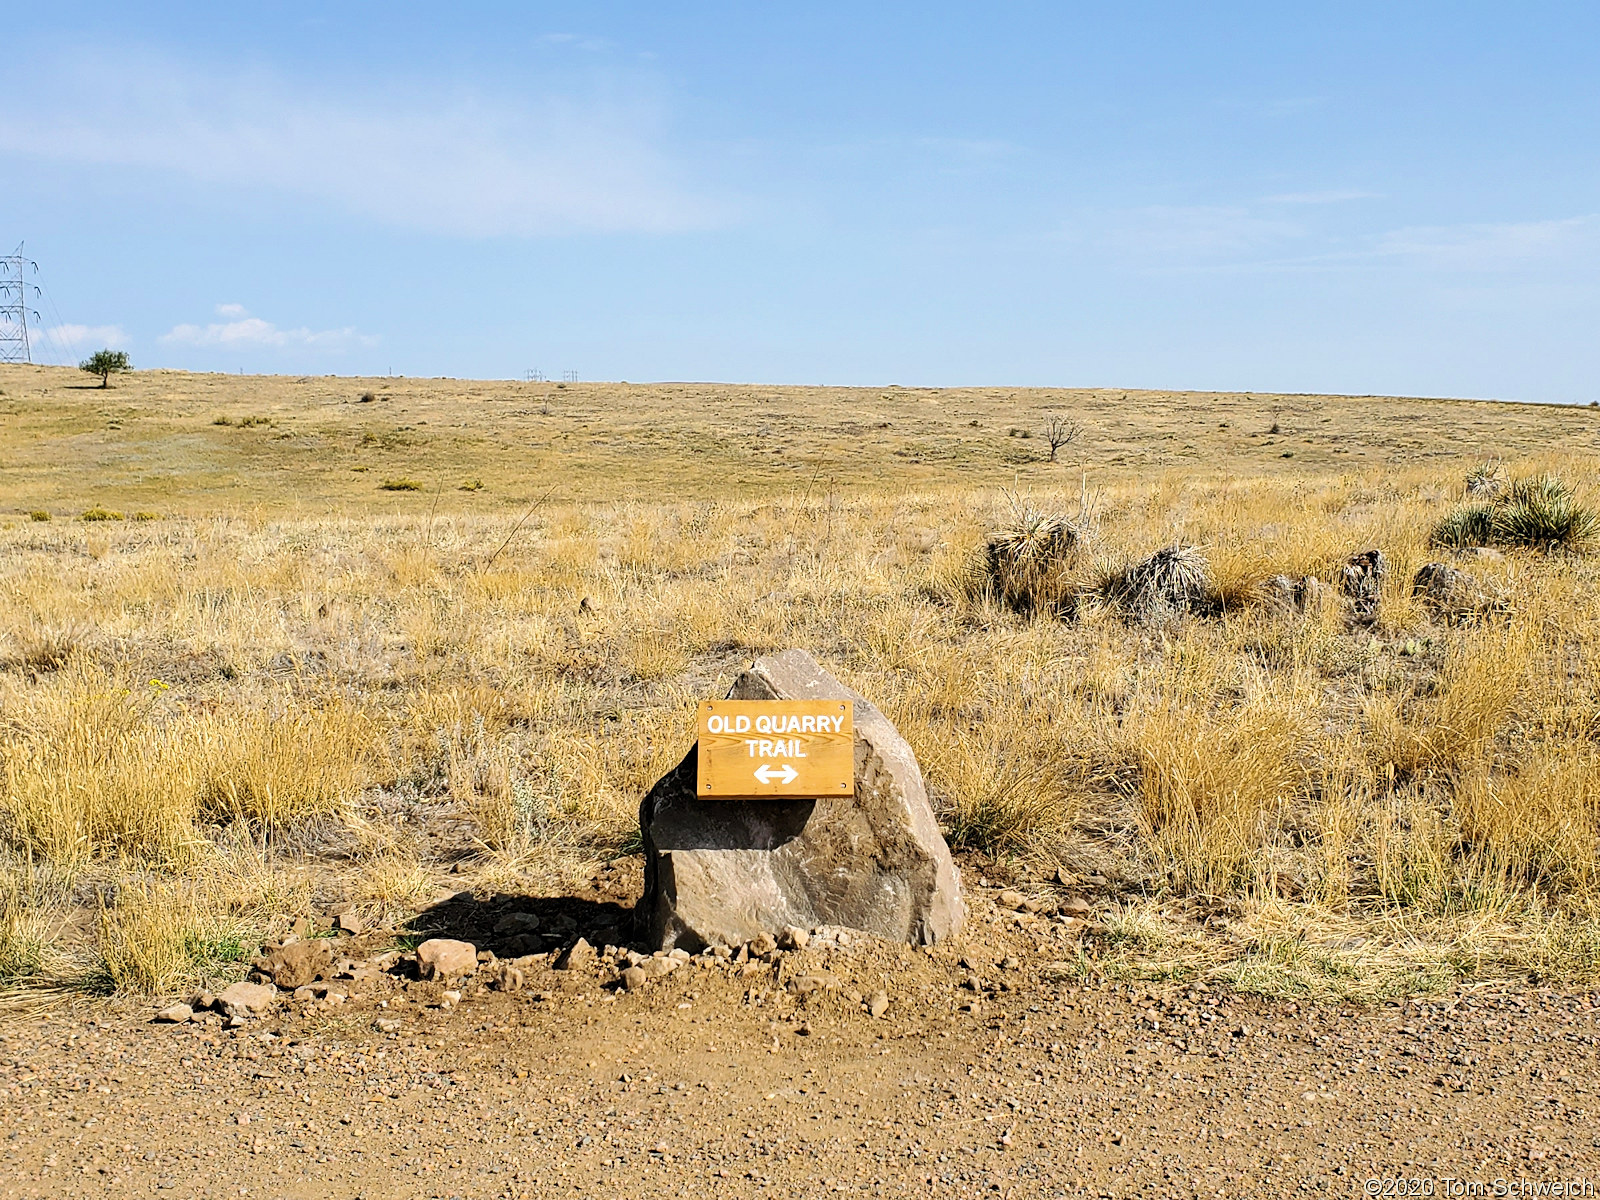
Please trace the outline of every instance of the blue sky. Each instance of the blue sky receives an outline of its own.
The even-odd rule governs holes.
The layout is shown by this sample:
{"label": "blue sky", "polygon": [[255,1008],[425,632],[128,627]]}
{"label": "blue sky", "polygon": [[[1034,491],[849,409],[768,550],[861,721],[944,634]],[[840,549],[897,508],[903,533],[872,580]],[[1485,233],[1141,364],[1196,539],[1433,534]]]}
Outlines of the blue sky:
{"label": "blue sky", "polygon": [[136,365],[249,371],[518,377],[529,368],[593,379],[1157,387],[1483,396],[1581,403],[1600,396],[1600,13],[1596,4],[581,4],[109,4],[56,0],[8,16],[7,118],[0,128],[0,243],[25,240],[50,292],[48,355],[77,356],[106,342],[127,347]]}

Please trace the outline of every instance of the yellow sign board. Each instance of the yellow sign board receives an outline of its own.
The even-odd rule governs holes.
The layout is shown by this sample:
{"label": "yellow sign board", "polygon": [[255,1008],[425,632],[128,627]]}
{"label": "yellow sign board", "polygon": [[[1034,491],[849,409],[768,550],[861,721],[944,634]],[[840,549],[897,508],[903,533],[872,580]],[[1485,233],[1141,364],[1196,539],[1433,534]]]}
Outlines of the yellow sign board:
{"label": "yellow sign board", "polygon": [[721,700],[700,703],[698,717],[698,794],[710,797],[814,797],[854,794],[854,747],[852,702],[846,701],[755,701]]}

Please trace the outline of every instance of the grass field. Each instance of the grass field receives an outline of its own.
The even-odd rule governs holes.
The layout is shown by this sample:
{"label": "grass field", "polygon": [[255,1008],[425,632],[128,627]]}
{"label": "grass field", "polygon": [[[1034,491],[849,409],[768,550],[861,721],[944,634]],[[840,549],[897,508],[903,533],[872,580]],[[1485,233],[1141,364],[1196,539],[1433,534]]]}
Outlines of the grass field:
{"label": "grass field", "polygon": [[[1060,873],[1095,892],[1103,915],[1083,944],[1085,972],[1221,978],[1247,990],[1368,997],[1494,975],[1600,976],[1600,571],[1582,548],[1452,552],[1429,543],[1483,463],[1507,481],[1557,474],[1591,507],[1600,411],[1440,400],[993,389],[835,389],[132,374],[103,391],[74,370],[0,369],[0,846],[0,976],[17,996],[59,988],[161,993],[236,970],[264,933],[336,896],[395,922],[445,888],[553,889],[633,846],[637,798],[691,743],[692,708],[756,653],[801,645],[885,709],[918,751],[947,831],[974,871],[1041,882]],[[1083,599],[1067,618],[1007,608],[978,573],[989,534],[1033,513],[1065,515],[1075,532],[1053,584]],[[1175,542],[1200,548],[1218,604],[1201,615],[1129,613],[1108,581]],[[1348,556],[1374,547],[1389,560],[1376,620],[1362,624],[1337,600],[1298,609],[1263,602],[1262,581],[1277,574],[1335,584]],[[1484,604],[1447,612],[1412,595],[1416,569],[1438,559],[1470,572]],[[1052,464],[1042,435],[1053,417],[1082,427]]]}

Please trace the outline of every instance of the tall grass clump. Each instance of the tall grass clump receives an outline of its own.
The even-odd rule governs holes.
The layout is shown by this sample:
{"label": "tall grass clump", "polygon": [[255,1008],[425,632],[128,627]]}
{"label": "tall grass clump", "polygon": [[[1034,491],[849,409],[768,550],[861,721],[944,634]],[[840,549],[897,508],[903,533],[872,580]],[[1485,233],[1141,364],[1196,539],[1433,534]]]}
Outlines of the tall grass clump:
{"label": "tall grass clump", "polygon": [[1536,642],[1529,626],[1518,622],[1504,630],[1478,632],[1454,644],[1429,694],[1409,700],[1384,693],[1367,698],[1365,710],[1367,740],[1374,768],[1389,780],[1402,782],[1431,775],[1463,780],[1487,761],[1496,738],[1507,728],[1531,668]]}
{"label": "tall grass clump", "polygon": [[1541,748],[1510,777],[1495,777],[1483,772],[1459,789],[1454,806],[1464,839],[1474,848],[1483,866],[1513,884],[1533,885],[1552,894],[1594,898],[1600,884],[1600,756],[1591,748]]}
{"label": "tall grass clump", "polygon": [[1088,793],[1084,759],[1067,743],[1071,730],[1040,718],[1021,730],[1015,726],[945,724],[937,731],[935,748],[926,755],[929,782],[940,805],[942,820],[953,843],[991,853],[1009,854],[1050,849],[1074,825]]}
{"label": "tall grass clump", "polygon": [[192,823],[198,764],[190,746],[172,730],[151,721],[148,702],[113,680],[85,668],[58,674],[37,688],[4,719],[5,737],[0,742],[0,807],[6,839],[17,849],[63,865],[106,855],[132,855],[143,859],[174,861],[197,842]]}
{"label": "tall grass clump", "polygon": [[207,902],[193,883],[175,880],[133,881],[119,888],[112,903],[101,902],[97,925],[97,947],[107,983],[117,991],[154,995],[171,994],[182,987],[236,975],[258,941],[259,934],[246,922]]}
{"label": "tall grass clump", "polygon": [[1304,696],[1262,691],[1232,708],[1211,710],[1198,706],[1188,688],[1168,686],[1151,703],[1129,716],[1126,727],[1138,773],[1137,798],[1143,835],[1177,887],[1210,894],[1236,893],[1263,882],[1265,849],[1275,840],[1289,806],[1306,795],[1311,779],[1310,758],[1314,745],[1311,707]]}
{"label": "tall grass clump", "polygon": [[110,855],[180,866],[208,845],[197,824],[239,822],[266,832],[307,816],[336,813],[365,781],[375,754],[374,730],[365,713],[337,699],[317,709],[292,705],[241,705],[213,713],[167,712],[154,696],[128,688],[121,679],[86,668],[58,673],[32,692],[7,720],[0,748],[0,811],[7,840],[18,849],[61,864]]}
{"label": "tall grass clump", "polygon": [[318,708],[285,707],[282,711],[252,709],[217,716],[194,727],[194,749],[205,770],[196,795],[197,816],[218,823],[243,822],[255,830],[272,831],[308,817],[336,814],[367,781],[376,753],[375,731],[369,715],[346,701],[334,699]]}
{"label": "tall grass clump", "polygon": [[29,862],[0,865],[0,988],[22,983],[42,973],[51,953],[57,907],[41,887],[38,874]]}

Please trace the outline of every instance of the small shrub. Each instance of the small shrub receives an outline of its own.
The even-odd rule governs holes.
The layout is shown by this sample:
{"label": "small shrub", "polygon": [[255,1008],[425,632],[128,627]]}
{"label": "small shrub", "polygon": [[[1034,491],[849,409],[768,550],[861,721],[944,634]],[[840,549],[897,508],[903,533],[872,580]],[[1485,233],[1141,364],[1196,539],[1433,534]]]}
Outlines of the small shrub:
{"label": "small shrub", "polygon": [[121,511],[112,510],[96,505],[84,511],[81,515],[81,520],[88,522],[113,521],[121,521],[126,519]]}
{"label": "small shrub", "polygon": [[372,403],[377,399],[376,395],[371,391],[367,391],[362,393],[359,399],[359,403]]}
{"label": "small shrub", "polygon": [[476,492],[484,489],[484,485],[481,479],[474,478],[466,481],[460,485],[459,490],[470,492]]}
{"label": "small shrub", "polygon": [[30,522],[49,522],[52,518],[50,513],[45,510],[34,510],[29,513]]}
{"label": "small shrub", "polygon": [[213,419],[212,424],[216,426],[230,426],[234,423],[231,418],[225,415],[220,415]]}
{"label": "small shrub", "polygon": [[272,418],[260,415],[250,415],[240,419],[238,423],[240,428],[246,428],[258,426],[269,426],[273,424]]}
{"label": "small shrub", "polygon": [[391,491],[423,491],[423,485],[419,482],[406,478],[386,479],[379,485],[380,490]]}
{"label": "small shrub", "polygon": [[160,519],[160,515],[154,512],[146,510],[139,510],[134,513],[131,518],[133,521],[140,522],[154,521]]}

